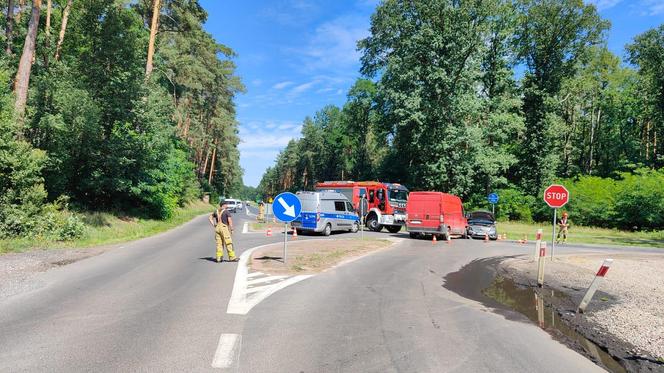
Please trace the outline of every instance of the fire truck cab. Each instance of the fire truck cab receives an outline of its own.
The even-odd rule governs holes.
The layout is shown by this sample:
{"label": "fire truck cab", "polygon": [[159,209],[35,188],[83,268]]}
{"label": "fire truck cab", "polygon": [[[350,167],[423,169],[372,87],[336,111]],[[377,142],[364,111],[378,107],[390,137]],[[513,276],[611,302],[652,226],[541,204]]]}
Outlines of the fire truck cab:
{"label": "fire truck cab", "polygon": [[385,183],[369,181],[360,182],[350,181],[327,181],[315,184],[315,191],[332,190],[338,192],[346,196],[358,213],[362,214],[369,229],[378,232],[384,227],[391,233],[396,233],[400,231],[406,220],[406,208],[408,197],[408,189],[400,184],[392,183]]}

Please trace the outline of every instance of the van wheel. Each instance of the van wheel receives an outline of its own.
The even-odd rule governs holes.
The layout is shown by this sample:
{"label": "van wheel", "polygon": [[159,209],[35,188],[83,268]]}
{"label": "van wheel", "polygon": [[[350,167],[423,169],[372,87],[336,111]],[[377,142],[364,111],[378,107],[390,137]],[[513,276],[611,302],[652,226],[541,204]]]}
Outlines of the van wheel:
{"label": "van wheel", "polygon": [[352,227],[350,231],[353,233],[357,233],[359,230],[359,223],[357,222],[355,222]]}
{"label": "van wheel", "polygon": [[388,226],[386,227],[388,231],[389,232],[394,234],[400,232],[402,227],[398,225],[396,226]]}
{"label": "van wheel", "polygon": [[415,232],[409,232],[409,236],[412,240],[413,239],[419,238],[419,234]]}
{"label": "van wheel", "polygon": [[327,224],[323,232],[324,235],[326,236],[330,236],[331,232],[331,225],[329,224]]}
{"label": "van wheel", "polygon": [[382,225],[379,224],[378,221],[376,214],[372,213],[367,218],[366,222],[369,229],[375,232],[380,232],[382,229]]}

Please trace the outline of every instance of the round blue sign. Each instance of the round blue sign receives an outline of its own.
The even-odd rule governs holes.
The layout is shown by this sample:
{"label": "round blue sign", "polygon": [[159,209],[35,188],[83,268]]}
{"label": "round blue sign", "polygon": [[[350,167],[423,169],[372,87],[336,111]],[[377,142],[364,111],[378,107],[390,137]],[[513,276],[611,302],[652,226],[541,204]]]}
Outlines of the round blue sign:
{"label": "round blue sign", "polygon": [[499,200],[499,196],[495,193],[490,193],[487,198],[488,202],[492,204],[496,204]]}
{"label": "round blue sign", "polygon": [[302,207],[301,202],[298,197],[294,194],[289,192],[285,192],[280,194],[274,199],[273,206],[273,212],[276,218],[281,221],[286,223],[290,222],[294,220],[300,215]]}

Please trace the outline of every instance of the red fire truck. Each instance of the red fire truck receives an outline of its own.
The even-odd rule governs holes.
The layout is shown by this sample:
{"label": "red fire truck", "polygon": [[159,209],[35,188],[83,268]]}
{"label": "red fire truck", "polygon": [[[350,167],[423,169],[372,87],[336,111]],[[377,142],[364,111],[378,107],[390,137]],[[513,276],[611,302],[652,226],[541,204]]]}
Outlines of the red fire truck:
{"label": "red fire truck", "polygon": [[351,201],[356,211],[364,213],[366,225],[373,231],[380,232],[384,226],[391,233],[399,232],[405,223],[406,217],[406,210],[408,195],[408,189],[400,184],[392,183],[385,183],[370,181],[359,182],[351,181],[327,181],[315,184],[316,191],[327,190],[333,190],[343,194]]}

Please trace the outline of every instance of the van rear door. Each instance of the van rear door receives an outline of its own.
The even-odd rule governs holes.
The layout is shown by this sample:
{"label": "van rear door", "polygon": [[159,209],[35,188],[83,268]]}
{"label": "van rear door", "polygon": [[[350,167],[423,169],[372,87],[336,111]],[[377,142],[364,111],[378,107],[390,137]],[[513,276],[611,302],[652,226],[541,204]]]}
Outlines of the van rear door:
{"label": "van rear door", "polygon": [[300,216],[295,220],[301,222],[301,227],[305,229],[309,229],[313,230],[317,228],[318,216],[320,209],[320,202],[318,193],[309,193],[305,194],[298,195],[302,203],[302,210]]}
{"label": "van rear door", "polygon": [[415,227],[419,227],[437,230],[440,225],[441,203],[440,195],[435,193],[420,193],[414,192],[410,195],[407,207],[409,224]]}

